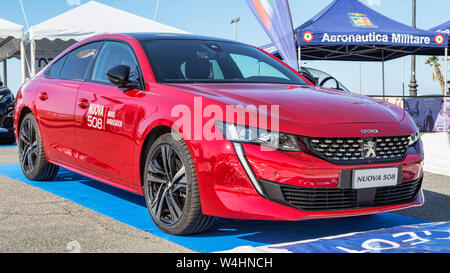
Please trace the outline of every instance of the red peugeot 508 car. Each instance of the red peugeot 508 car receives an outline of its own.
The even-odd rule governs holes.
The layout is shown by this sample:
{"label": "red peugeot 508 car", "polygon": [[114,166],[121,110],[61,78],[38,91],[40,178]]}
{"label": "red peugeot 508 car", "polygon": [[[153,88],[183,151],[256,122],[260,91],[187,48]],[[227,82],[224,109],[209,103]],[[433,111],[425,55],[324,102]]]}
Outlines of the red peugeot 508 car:
{"label": "red peugeot 508 car", "polygon": [[21,87],[16,99],[14,121],[21,167],[26,177],[31,180],[51,180],[62,167],[129,191],[144,195],[152,219],[162,231],[178,235],[202,232],[209,228],[216,217],[267,220],[297,220],[362,215],[402,209],[423,204],[423,195],[421,190],[423,151],[416,125],[405,111],[389,103],[345,91],[315,87],[298,73],[274,57],[254,47],[233,41],[190,35],[143,34],[113,34],[96,36],[75,44],[55,58],[49,65]]}

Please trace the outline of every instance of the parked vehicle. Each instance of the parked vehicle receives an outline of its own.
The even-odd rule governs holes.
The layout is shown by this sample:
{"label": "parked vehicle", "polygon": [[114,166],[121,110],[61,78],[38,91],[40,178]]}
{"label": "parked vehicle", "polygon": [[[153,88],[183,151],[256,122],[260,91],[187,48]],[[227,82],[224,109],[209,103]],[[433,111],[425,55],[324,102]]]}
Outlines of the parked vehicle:
{"label": "parked vehicle", "polygon": [[314,84],[314,85],[322,87],[337,89],[342,90],[349,91],[345,86],[334,77],[327,73],[321,70],[309,67],[303,67],[305,66],[301,67],[301,74]]}
{"label": "parked vehicle", "polygon": [[0,144],[11,144],[15,142],[15,139],[13,127],[14,100],[14,96],[10,90],[6,86],[5,88],[0,80]]}
{"label": "parked vehicle", "polygon": [[60,166],[100,181],[144,196],[152,219],[161,230],[171,234],[191,234],[208,230],[216,217],[268,220],[298,220],[363,215],[396,210],[423,205],[423,197],[421,189],[423,154],[422,145],[416,125],[403,109],[386,102],[345,91],[317,87],[273,56],[254,47],[233,41],[190,35],[144,34],[113,34],[96,36],[75,44],[55,58],[46,68],[21,87],[16,100],[14,121],[23,173],[30,180],[50,180],[56,176]]}

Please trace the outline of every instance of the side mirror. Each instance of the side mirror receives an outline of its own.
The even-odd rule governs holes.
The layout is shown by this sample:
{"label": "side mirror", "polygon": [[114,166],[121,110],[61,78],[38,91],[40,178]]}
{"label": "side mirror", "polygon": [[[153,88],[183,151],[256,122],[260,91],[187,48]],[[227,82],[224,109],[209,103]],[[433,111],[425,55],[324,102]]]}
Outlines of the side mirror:
{"label": "side mirror", "polygon": [[116,86],[120,88],[124,88],[127,90],[135,89],[139,86],[139,82],[135,81],[129,81],[130,67],[125,65],[118,65],[113,67],[106,72],[106,75],[109,81]]}
{"label": "side mirror", "polygon": [[0,83],[0,87],[3,86],[3,82],[1,80]]}

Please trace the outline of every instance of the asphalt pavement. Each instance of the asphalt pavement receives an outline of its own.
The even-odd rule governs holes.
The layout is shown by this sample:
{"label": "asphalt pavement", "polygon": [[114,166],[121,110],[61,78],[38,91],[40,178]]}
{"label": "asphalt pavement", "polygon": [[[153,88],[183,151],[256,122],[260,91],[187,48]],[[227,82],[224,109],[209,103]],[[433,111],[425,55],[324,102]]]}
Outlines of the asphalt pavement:
{"label": "asphalt pavement", "polygon": [[[179,245],[123,223],[50,193],[0,174],[0,252],[109,252],[193,252],[188,249]],[[403,210],[395,213],[432,222],[450,221],[450,177],[426,172],[424,182],[425,205],[421,207]],[[0,147],[0,164],[18,163],[17,146]]]}
{"label": "asphalt pavement", "polygon": [[[7,177],[0,175],[0,252],[30,252],[34,253],[89,252],[103,253],[126,252],[159,252],[193,252],[188,249],[176,244],[125,224],[42,190]],[[17,147],[0,147],[0,164],[18,163]]]}

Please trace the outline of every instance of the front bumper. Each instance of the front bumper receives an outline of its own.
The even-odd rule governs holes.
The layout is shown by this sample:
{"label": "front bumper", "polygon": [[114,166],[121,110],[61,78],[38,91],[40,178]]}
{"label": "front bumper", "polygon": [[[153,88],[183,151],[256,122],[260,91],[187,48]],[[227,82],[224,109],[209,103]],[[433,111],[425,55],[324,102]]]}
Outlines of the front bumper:
{"label": "front bumper", "polygon": [[423,177],[414,181],[402,183],[400,185],[385,187],[361,189],[343,188],[308,188],[289,186],[284,184],[276,183],[259,179],[258,181],[264,190],[265,195],[268,199],[287,206],[307,211],[334,211],[354,209],[378,207],[408,203],[414,201],[418,194],[421,188]]}
{"label": "front bumper", "polygon": [[13,118],[12,113],[12,109],[11,111],[2,115],[0,115],[0,139],[10,139],[14,137]]}
{"label": "front bumper", "polygon": [[[228,218],[268,220],[298,220],[363,215],[398,210],[422,205],[424,201],[421,187],[423,163],[423,154],[420,142],[409,150],[405,158],[400,162],[364,165],[336,165],[303,152],[261,151],[259,146],[247,144],[238,144],[242,149],[248,166],[237,156],[235,145],[228,141],[218,141],[198,142],[192,141],[191,146],[191,152],[193,152],[202,203],[202,209],[205,214]],[[347,179],[344,174],[350,170],[356,169],[390,167],[402,167],[402,182],[399,186],[407,188],[404,192],[411,194],[400,200],[395,200],[395,195],[388,196],[388,202],[382,202],[383,188],[359,190],[345,189],[343,179]],[[288,199],[283,191],[282,187],[295,190],[304,189],[313,192],[328,191],[332,196],[342,194],[342,191],[349,191],[353,202],[342,207],[324,206],[319,206],[315,208],[303,207]],[[349,196],[343,196],[344,200]]]}

